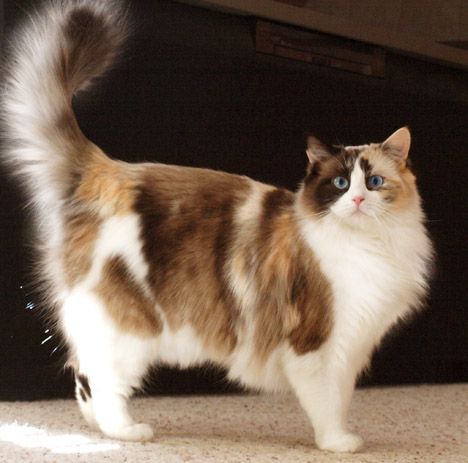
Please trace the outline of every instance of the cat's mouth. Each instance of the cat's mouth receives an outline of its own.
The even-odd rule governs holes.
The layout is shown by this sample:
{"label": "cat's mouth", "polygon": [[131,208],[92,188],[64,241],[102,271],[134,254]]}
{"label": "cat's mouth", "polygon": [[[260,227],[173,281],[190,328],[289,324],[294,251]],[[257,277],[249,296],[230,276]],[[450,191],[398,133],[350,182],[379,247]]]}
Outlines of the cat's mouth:
{"label": "cat's mouth", "polygon": [[356,207],[347,211],[345,214],[341,215],[339,214],[340,218],[352,222],[359,223],[373,217],[372,213],[371,213],[367,210],[366,210],[361,207]]}
{"label": "cat's mouth", "polygon": [[358,217],[367,216],[369,215],[363,207],[364,206],[353,206],[352,208],[348,209],[348,213],[347,216],[350,217]]}

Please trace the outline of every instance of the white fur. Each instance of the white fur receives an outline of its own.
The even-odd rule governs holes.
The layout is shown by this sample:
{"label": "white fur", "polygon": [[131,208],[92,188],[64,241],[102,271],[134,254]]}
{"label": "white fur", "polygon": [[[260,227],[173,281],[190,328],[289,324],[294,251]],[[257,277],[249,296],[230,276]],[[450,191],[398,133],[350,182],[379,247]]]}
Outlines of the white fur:
{"label": "white fur", "polygon": [[[238,253],[234,252],[227,271],[229,276],[228,280],[232,291],[245,317],[251,316],[251,310],[256,304],[258,291],[256,287],[255,278],[253,274],[255,270],[255,262],[244,263],[244,253]],[[261,219],[262,210],[262,203],[265,193],[271,191],[272,187],[251,181],[251,190],[245,202],[237,209],[234,220],[234,226],[243,231],[237,237],[237,241],[233,247],[237,249],[242,248],[252,235],[256,233]]]}
{"label": "white fur", "polygon": [[[102,431],[112,437],[131,440],[141,440],[149,437],[147,428],[139,426],[134,429],[134,423],[127,409],[126,400],[132,392],[132,389],[140,386],[141,380],[154,358],[155,345],[153,340],[149,340],[123,333],[117,329],[107,314],[105,307],[96,295],[82,284],[76,287],[67,298],[62,310],[62,320],[64,331],[79,363],[79,371],[88,377],[92,393],[92,405],[87,405],[87,421],[95,419]],[[92,411],[94,417],[88,415]]]}
{"label": "white fur", "polygon": [[103,266],[108,259],[113,256],[118,255],[124,258],[126,264],[140,285],[146,285],[145,280],[148,273],[148,265],[144,258],[141,250],[140,231],[140,217],[136,214],[127,214],[119,216],[113,216],[106,220],[102,226],[100,232],[97,242],[95,246],[92,261],[93,263],[91,271],[87,276],[87,284],[90,287],[99,283]]}
{"label": "white fur", "polygon": [[346,362],[336,356],[334,342],[330,340],[317,351],[298,356],[290,349],[284,353],[284,368],[290,383],[302,406],[307,413],[315,431],[315,440],[319,448],[339,452],[354,452],[362,446],[362,439],[348,432],[346,424],[346,417],[354,386],[355,372]]}
{"label": "white fur", "polygon": [[162,333],[157,337],[157,360],[173,366],[177,366],[183,368],[202,364],[210,359],[204,351],[203,345],[191,326],[185,325],[173,333],[169,328],[165,322]]}
{"label": "white fur", "polygon": [[281,392],[290,389],[288,381],[284,372],[283,357],[283,353],[286,348],[285,345],[278,346],[269,356],[265,362],[259,362],[254,350],[254,341],[251,335],[244,337],[230,357],[228,373],[228,378],[232,380],[237,381],[250,388],[271,392]]}

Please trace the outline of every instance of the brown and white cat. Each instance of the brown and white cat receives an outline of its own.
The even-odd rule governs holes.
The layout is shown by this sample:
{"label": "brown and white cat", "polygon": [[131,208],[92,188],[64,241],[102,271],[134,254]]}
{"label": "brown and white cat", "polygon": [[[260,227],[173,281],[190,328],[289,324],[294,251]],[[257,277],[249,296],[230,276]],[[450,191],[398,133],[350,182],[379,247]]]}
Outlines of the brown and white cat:
{"label": "brown and white cat", "polygon": [[306,178],[295,193],[244,177],[211,170],[155,164],[130,164],[110,159],[81,133],[72,111],[71,98],[110,65],[126,36],[126,21],[120,5],[108,0],[53,1],[20,31],[13,44],[3,97],[3,115],[8,147],[5,158],[25,181],[37,216],[41,269],[53,316],[64,335],[76,373],[76,396],[85,418],[109,436],[127,440],[148,440],[154,435],[150,426],[132,420],[126,402],[152,365],[162,363],[186,367],[210,361],[226,368],[229,377],[247,386],[262,390],[292,389],[309,416],[319,448],[342,452],[357,451],[362,439],[346,430],[346,415],[358,373],[368,364],[372,352],[389,328],[418,306],[426,291],[431,244],[427,236],[415,179],[407,163],[411,133],[402,127],[382,143],[330,149],[311,136],[307,151],[309,162]]}

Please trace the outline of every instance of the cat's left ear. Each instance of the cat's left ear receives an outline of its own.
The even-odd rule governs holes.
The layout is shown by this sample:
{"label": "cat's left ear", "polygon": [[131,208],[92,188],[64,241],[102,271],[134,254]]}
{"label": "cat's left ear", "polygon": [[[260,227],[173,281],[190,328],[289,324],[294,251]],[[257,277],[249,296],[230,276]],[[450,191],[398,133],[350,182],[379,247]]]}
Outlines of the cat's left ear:
{"label": "cat's left ear", "polygon": [[405,164],[408,157],[411,141],[411,137],[409,129],[406,127],[402,127],[396,131],[382,143],[382,151],[393,159],[400,164]]}
{"label": "cat's left ear", "polygon": [[313,164],[317,162],[323,161],[332,156],[329,148],[322,142],[314,136],[308,136],[307,141],[307,149],[306,151],[310,164]]}

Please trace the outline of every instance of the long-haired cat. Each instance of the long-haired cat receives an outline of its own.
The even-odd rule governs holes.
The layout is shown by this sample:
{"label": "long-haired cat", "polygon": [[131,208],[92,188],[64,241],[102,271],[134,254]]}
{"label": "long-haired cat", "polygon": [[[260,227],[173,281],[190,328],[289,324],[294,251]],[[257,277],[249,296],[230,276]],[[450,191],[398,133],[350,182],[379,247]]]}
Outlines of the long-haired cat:
{"label": "long-haired cat", "polygon": [[330,149],[312,136],[307,143],[308,167],[306,176],[295,193],[241,176],[211,170],[158,164],[131,164],[110,159],[80,131],[71,106],[72,97],[110,66],[126,37],[126,19],[120,4],[104,0],[53,1],[20,30],[12,45],[3,98],[3,115],[8,149],[4,157],[25,182],[37,217],[41,276],[45,281],[50,310],[69,347],[70,363],[76,371],[76,397],[86,420],[110,437],[136,441],[152,439],[153,431],[149,425],[135,422],[128,410],[128,397],[140,386],[150,366],[161,363],[183,367],[209,362],[225,367],[228,377],[259,390],[292,389],[310,418],[319,448],[340,452],[357,451],[362,439],[346,430],[346,417],[357,375],[368,363],[372,352],[389,328],[418,306],[426,291],[431,250],[415,181],[407,161],[411,135],[406,127],[399,129],[384,142]]}

